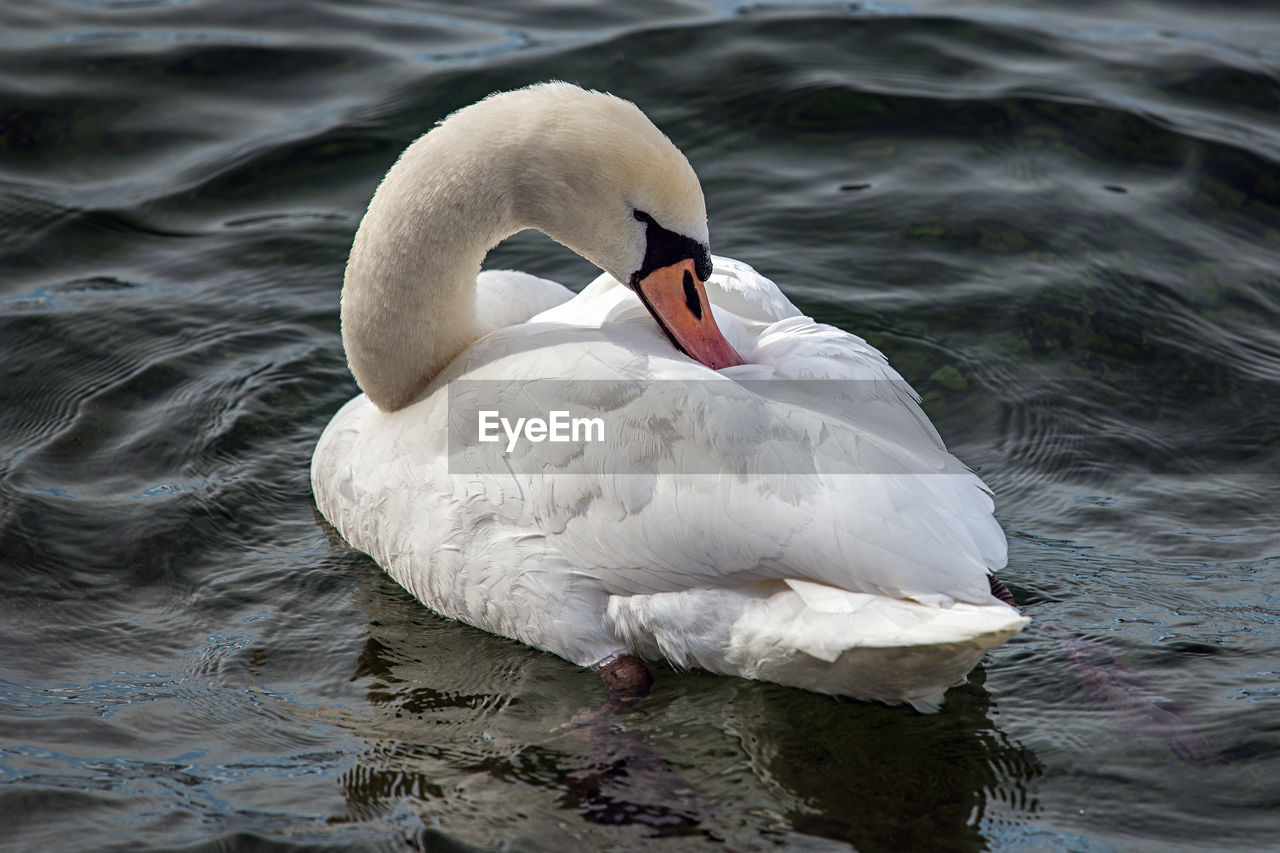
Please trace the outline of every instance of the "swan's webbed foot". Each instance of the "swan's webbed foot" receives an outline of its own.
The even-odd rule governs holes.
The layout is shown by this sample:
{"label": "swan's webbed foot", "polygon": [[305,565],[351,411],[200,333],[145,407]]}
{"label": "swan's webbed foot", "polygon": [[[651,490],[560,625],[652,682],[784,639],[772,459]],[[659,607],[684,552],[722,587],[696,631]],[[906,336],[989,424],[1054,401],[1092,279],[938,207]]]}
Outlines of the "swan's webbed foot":
{"label": "swan's webbed foot", "polygon": [[628,654],[621,654],[604,664],[598,670],[611,704],[620,705],[630,705],[648,696],[653,682],[653,677],[645,665],[640,659]]}
{"label": "swan's webbed foot", "polygon": [[1008,605],[1017,609],[1013,596],[1005,585],[993,575],[988,574],[988,579],[991,592],[995,597]]}
{"label": "swan's webbed foot", "polygon": [[609,826],[640,825],[651,838],[697,833],[705,809],[697,791],[674,771],[642,729],[628,727],[628,721],[643,721],[645,714],[634,706],[649,694],[653,678],[643,661],[625,652],[614,654],[592,667],[600,676],[609,700],[603,707],[582,709],[571,721],[552,730],[553,735],[567,735],[577,740],[573,752],[584,753],[582,768],[569,772],[569,789],[579,802],[579,813],[588,820]]}
{"label": "swan's webbed foot", "polygon": [[635,705],[648,696],[653,682],[652,675],[640,659],[625,653],[618,653],[591,667],[598,673],[605,688],[608,701],[602,707],[582,709],[567,723],[552,730],[556,734],[571,732],[581,733],[588,730],[613,727],[618,715],[635,713]]}

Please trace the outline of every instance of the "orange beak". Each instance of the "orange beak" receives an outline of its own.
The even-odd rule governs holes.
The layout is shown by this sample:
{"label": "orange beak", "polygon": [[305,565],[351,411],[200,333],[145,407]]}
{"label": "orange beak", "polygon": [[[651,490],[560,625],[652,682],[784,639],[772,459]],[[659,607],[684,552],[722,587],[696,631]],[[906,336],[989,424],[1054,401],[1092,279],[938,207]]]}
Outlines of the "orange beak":
{"label": "orange beak", "polygon": [[635,291],[663,330],[679,350],[712,369],[717,369],[746,363],[721,333],[714,319],[703,284],[696,274],[694,260],[686,259],[652,271],[635,283]]}

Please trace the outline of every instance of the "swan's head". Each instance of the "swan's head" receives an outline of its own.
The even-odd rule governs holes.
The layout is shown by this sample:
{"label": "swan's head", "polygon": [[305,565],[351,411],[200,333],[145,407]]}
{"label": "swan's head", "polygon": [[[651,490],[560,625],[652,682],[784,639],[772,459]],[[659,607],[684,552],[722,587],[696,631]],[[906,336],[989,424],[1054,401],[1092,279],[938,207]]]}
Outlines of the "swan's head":
{"label": "swan's head", "polygon": [[513,212],[517,222],[542,231],[591,261],[636,293],[677,348],[714,369],[744,363],[717,328],[703,284],[712,272],[705,202],[698,178],[684,155],[632,102],[564,83],[547,83],[493,96],[456,114],[445,123],[477,123],[465,131],[471,139],[480,134],[495,142],[506,155]]}
{"label": "swan's head", "polygon": [[379,408],[391,412],[411,403],[451,360],[492,327],[476,314],[475,277],[488,250],[518,230],[536,228],[582,255],[634,290],[679,350],[715,369],[743,362],[717,328],[703,284],[711,271],[705,204],[696,175],[683,155],[632,103],[564,83],[549,83],[492,96],[455,113],[408,147],[378,187],[353,241],[342,296],[342,336],[350,367],[360,387]]}

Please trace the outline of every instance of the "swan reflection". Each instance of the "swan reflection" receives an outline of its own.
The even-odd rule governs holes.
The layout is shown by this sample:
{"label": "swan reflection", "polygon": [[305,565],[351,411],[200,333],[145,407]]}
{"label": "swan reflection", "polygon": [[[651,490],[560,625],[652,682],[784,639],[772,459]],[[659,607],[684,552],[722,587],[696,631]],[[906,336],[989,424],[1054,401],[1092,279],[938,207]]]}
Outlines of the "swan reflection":
{"label": "swan reflection", "polygon": [[368,637],[352,676],[365,681],[370,714],[356,724],[369,749],[341,781],[353,816],[366,820],[408,808],[451,843],[530,850],[632,845],[672,835],[725,843],[732,849],[773,849],[777,844],[852,845],[859,850],[986,849],[992,821],[1022,823],[1036,812],[1034,785],[1042,767],[1032,752],[1005,737],[994,724],[980,666],[965,684],[950,691],[942,712],[926,716],[907,708],[842,700],[761,682],[659,670],[650,698],[622,713],[606,710],[604,692],[597,678],[552,656],[433,615],[385,578],[373,576],[359,603],[369,615]]}

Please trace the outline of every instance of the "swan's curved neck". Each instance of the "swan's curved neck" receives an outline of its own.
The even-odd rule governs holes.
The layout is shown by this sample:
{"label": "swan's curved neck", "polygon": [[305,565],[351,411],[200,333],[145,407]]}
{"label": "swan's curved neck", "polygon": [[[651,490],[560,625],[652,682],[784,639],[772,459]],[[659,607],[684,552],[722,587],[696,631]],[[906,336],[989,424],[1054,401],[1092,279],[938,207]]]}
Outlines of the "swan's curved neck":
{"label": "swan's curved neck", "polygon": [[390,412],[409,404],[456,355],[489,330],[475,313],[476,278],[487,250],[523,227],[516,221],[510,198],[511,176],[502,172],[512,161],[492,141],[459,148],[437,135],[442,128],[412,144],[383,179],[357,232],[346,269],[341,310],[343,342],[351,370],[361,388],[379,408]]}
{"label": "swan's curved neck", "polygon": [[361,388],[380,409],[392,411],[411,403],[455,356],[494,326],[476,311],[476,278],[487,250],[519,230],[537,228],[625,283],[642,268],[647,256],[647,231],[638,214],[695,240],[706,256],[706,214],[701,188],[686,158],[632,103],[563,83],[551,83],[493,96],[460,111],[411,145],[383,179],[357,232],[347,267],[342,299],[342,336],[351,369]]}

